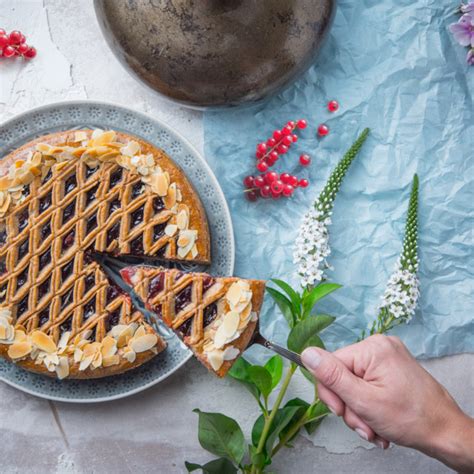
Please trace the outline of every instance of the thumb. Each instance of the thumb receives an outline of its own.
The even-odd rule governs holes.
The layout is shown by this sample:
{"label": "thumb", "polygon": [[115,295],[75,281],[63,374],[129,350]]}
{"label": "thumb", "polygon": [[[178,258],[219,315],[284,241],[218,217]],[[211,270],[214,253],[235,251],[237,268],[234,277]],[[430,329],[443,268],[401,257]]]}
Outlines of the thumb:
{"label": "thumb", "polygon": [[351,405],[353,402],[361,399],[361,393],[364,389],[364,381],[355,375],[347,368],[345,364],[332,354],[322,349],[314,347],[309,347],[302,352],[301,356],[302,362],[320,383],[339,396],[346,404]]}

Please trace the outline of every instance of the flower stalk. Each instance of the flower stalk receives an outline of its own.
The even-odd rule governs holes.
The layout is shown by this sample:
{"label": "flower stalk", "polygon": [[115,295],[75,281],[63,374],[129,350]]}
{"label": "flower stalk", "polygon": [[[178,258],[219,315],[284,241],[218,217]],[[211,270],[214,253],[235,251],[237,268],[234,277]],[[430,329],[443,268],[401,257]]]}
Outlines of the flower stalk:
{"label": "flower stalk", "polygon": [[330,254],[328,227],[331,223],[331,216],[335,198],[345,176],[350,166],[362,147],[369,133],[369,129],[366,127],[343,157],[332,172],[325,186],[313,206],[304,216],[296,242],[293,261],[298,267],[298,273],[301,279],[302,288],[311,288],[325,279],[324,271],[329,268],[327,258]]}

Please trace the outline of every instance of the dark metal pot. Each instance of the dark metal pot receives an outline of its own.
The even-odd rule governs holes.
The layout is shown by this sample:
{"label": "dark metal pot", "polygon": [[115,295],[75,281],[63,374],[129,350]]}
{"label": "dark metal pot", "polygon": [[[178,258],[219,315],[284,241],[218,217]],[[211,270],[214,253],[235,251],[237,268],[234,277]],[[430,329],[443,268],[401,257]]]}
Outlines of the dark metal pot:
{"label": "dark metal pot", "polygon": [[195,108],[212,108],[253,103],[261,100],[287,86],[311,65],[331,25],[335,9],[335,0],[95,0],[95,9],[103,32],[112,50],[122,63],[147,85],[170,99]]}

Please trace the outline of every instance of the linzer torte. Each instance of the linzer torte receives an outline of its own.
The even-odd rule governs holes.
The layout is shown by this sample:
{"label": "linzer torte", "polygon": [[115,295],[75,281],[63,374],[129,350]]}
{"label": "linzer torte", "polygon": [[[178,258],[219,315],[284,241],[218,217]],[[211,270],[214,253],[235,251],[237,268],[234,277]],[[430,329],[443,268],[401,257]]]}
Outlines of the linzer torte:
{"label": "linzer torte", "polygon": [[128,297],[110,284],[98,265],[87,257],[87,250],[105,251],[117,255],[154,255],[175,260],[205,262],[210,260],[209,235],[205,213],[197,195],[179,167],[162,151],[139,139],[122,133],[95,130],[61,132],[41,137],[23,146],[4,158],[0,163],[4,175],[0,179],[0,354],[28,370],[70,378],[93,378],[120,373],[140,365],[164,349],[165,345],[155,331],[132,306]]}
{"label": "linzer torte", "polygon": [[220,377],[224,376],[237,358],[247,347],[254,333],[264,294],[265,282],[258,280],[248,280],[232,277],[217,278],[203,273],[184,273],[175,269],[164,269],[141,266],[124,268],[121,272],[123,280],[130,285],[146,304],[148,308],[158,315],[166,325],[173,329],[183,341],[206,367]]}

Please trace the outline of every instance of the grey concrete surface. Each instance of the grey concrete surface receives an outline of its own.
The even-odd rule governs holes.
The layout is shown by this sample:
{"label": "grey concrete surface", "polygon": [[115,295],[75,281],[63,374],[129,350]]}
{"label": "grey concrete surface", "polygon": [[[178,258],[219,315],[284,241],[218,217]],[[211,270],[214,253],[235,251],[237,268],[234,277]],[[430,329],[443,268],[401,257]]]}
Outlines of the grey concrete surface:
{"label": "grey concrete surface", "polygon": [[[252,399],[242,388],[227,380],[215,380],[195,361],[190,361],[185,367],[159,385],[127,399],[97,405],[72,405],[41,400],[0,383],[0,473],[66,473],[185,473],[184,460],[203,462],[210,456],[201,449],[197,440],[197,416],[191,412],[196,407],[209,411],[222,411],[237,418],[247,434],[257,413]],[[89,98],[127,105],[163,120],[176,129],[202,150],[202,130],[201,115],[163,101],[128,75],[108,49],[96,23],[91,0],[0,0],[0,28],[21,29],[38,49],[38,56],[30,63],[2,63],[0,73],[0,122],[33,107],[60,100]],[[336,418],[329,418],[314,437],[299,439],[294,448],[276,456],[272,470],[279,473],[368,473],[444,473],[450,471],[440,463],[412,450],[396,447],[383,452],[362,441]],[[466,411],[474,415],[474,354],[453,356],[425,362],[426,366],[448,389]],[[303,378],[297,378],[289,396],[304,396],[310,390]]]}

